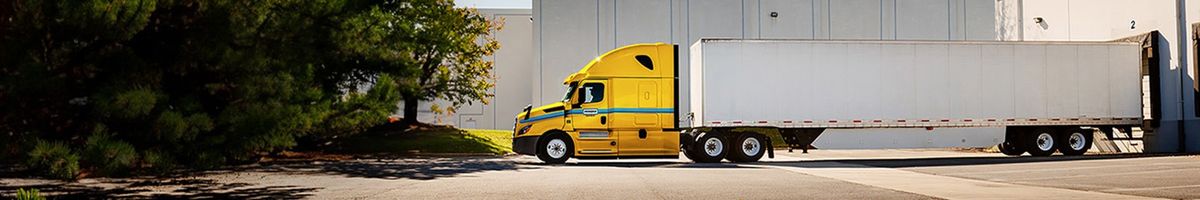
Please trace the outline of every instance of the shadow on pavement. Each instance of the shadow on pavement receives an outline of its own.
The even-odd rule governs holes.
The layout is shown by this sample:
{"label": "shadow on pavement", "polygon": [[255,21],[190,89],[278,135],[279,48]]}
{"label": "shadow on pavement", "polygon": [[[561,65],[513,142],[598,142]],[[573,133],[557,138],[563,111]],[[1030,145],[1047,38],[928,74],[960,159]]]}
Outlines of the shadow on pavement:
{"label": "shadow on pavement", "polygon": [[859,167],[878,167],[897,168],[951,166],[1001,164],[1050,162],[1115,159],[1159,157],[1191,155],[1198,155],[1196,154],[1185,154],[1173,153],[1171,154],[1113,154],[1091,155],[1069,156],[1060,156],[1034,157],[1030,156],[1012,157],[952,157],[930,158],[898,158],[876,159],[838,159],[828,160],[794,161],[772,162],[770,161],[760,162],[757,164],[774,165],[782,165],[795,167],[814,168],[836,168]]}
{"label": "shadow on pavement", "polygon": [[619,161],[592,161],[554,165],[546,164],[539,162],[516,163],[520,165],[530,165],[560,167],[591,167],[595,166],[606,167],[639,168],[713,168],[746,169],[763,168],[755,165],[771,165],[810,168],[845,168],[868,167],[904,168],[913,167],[961,166],[970,165],[980,165],[1051,162],[1118,159],[1180,156],[1199,155],[1199,154],[1167,153],[1162,154],[1106,154],[1071,156],[1063,156],[1059,155],[1044,157],[1023,156],[1019,157],[949,157],[927,158],[876,158],[832,159],[793,161],[774,161],[764,158],[761,162],[749,163],[694,163],[683,161],[659,161],[641,162]]}
{"label": "shadow on pavement", "polygon": [[[316,191],[321,188],[290,186],[256,186],[245,183],[218,183],[214,180],[200,179],[177,179],[173,180],[148,180],[134,181],[124,180],[106,181],[101,184],[86,184],[59,182],[30,185],[8,185],[0,186],[0,194],[15,194],[18,189],[38,189],[39,193],[51,199],[299,199],[311,196],[310,192]],[[102,187],[94,185],[103,185],[112,187]],[[152,188],[159,188],[158,191],[153,191]],[[160,188],[173,188],[165,190]]]}
{"label": "shadow on pavement", "polygon": [[[556,166],[568,167],[583,167],[596,166],[611,167],[634,168],[646,168],[650,167],[657,168],[762,168],[755,166],[739,165],[735,163],[695,163],[665,162],[605,162],[588,162],[570,163]],[[541,163],[524,163],[522,164],[542,165],[555,166]]]}
{"label": "shadow on pavement", "polygon": [[344,161],[318,162],[271,163],[257,169],[241,170],[243,171],[280,172],[304,172],[337,175],[352,177],[389,179],[404,179],[427,180],[457,176],[462,174],[489,171],[506,171],[524,169],[530,169],[534,167],[520,166],[511,160],[484,157],[480,158],[460,158],[415,158],[393,159],[348,160]]}

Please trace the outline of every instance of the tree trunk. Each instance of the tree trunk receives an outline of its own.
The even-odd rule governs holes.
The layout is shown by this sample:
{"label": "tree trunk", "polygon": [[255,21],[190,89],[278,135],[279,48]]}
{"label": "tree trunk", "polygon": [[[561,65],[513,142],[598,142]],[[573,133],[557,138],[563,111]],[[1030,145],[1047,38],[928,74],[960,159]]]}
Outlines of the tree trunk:
{"label": "tree trunk", "polygon": [[411,96],[406,96],[402,98],[404,102],[403,113],[403,118],[401,123],[405,125],[410,125],[418,123],[417,119],[419,102],[418,98]]}

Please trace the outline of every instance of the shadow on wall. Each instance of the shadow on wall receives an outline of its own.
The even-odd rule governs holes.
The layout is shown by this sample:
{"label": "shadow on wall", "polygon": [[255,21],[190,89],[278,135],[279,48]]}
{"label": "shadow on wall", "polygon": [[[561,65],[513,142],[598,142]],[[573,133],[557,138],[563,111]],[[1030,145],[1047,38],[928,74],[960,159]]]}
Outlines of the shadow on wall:
{"label": "shadow on wall", "polygon": [[1048,22],[1045,21],[1044,18],[1040,17],[1035,17],[1034,20],[1035,24],[1037,24],[1041,29],[1046,30],[1050,27],[1049,26]]}

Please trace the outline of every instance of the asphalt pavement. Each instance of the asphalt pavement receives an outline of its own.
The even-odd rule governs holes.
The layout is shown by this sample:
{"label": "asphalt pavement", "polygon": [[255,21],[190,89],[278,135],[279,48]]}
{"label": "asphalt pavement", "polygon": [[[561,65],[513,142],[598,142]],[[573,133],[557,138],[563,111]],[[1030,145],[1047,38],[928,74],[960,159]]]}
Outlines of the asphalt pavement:
{"label": "asphalt pavement", "polygon": [[918,149],[914,150],[814,150],[806,154],[777,151],[777,158],[755,163],[691,163],[684,159],[622,160],[572,160],[563,165],[544,165],[531,156],[379,159],[277,163],[211,171],[173,178],[91,179],[75,183],[65,183],[38,179],[0,178],[0,194],[8,194],[16,188],[39,188],[47,193],[69,198],[141,198],[265,198],[364,199],[1155,199],[1200,199],[1200,156],[1188,155],[1113,154],[1101,155],[1034,157],[1007,157],[999,154],[945,149]]}

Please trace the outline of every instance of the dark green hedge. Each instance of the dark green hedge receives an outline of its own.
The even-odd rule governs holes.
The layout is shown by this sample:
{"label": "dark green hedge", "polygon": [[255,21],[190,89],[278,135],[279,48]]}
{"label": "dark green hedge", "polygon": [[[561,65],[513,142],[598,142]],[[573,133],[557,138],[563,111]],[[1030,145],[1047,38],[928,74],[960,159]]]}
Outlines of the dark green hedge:
{"label": "dark green hedge", "polygon": [[[450,8],[452,1],[354,1],[258,0],[254,1],[144,0],[107,1],[99,0],[47,1],[17,0],[0,3],[0,134],[3,158],[28,160],[24,163],[53,177],[72,178],[82,170],[101,175],[120,175],[134,169],[165,171],[179,166],[212,167],[232,163],[253,161],[263,154],[291,148],[301,139],[314,140],[357,133],[383,123],[401,100],[402,81],[418,76],[409,39],[394,36],[410,35],[414,26],[400,27],[408,19],[397,14],[429,11],[410,9],[415,5]],[[468,16],[475,16],[461,9],[446,9]]]}

